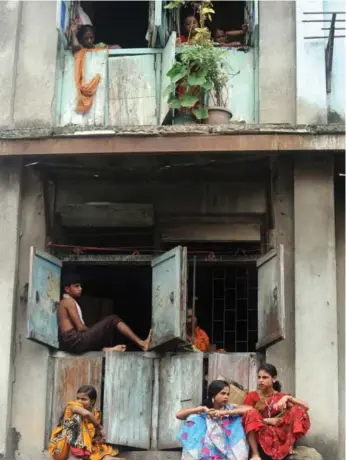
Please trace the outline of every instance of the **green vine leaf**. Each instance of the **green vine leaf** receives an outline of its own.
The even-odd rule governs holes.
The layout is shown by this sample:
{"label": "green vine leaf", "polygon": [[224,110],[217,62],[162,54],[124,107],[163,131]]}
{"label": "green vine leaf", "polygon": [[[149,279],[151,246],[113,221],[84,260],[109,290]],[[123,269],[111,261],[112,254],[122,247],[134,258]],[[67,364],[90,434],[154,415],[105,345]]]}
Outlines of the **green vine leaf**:
{"label": "green vine leaf", "polygon": [[191,94],[187,94],[187,92],[185,95],[184,93],[180,99],[181,106],[184,107],[188,108],[189,107],[194,107],[195,105],[199,100],[199,98],[198,97]]}
{"label": "green vine leaf", "polygon": [[194,115],[198,120],[202,120],[208,118],[208,111],[207,107],[202,107],[198,109],[193,109],[192,112]]}

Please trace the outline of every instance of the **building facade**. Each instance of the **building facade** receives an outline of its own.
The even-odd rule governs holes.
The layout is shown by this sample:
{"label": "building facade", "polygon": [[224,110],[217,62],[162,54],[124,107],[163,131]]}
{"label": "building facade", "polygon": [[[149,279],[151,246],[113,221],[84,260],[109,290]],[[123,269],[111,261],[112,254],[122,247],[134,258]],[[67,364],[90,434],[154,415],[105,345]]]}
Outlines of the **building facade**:
{"label": "building facade", "polygon": [[[222,373],[250,388],[254,388],[257,362],[263,358],[277,366],[284,389],[310,402],[312,427],[304,443],[316,448],[326,460],[345,460],[345,202],[344,169],[345,78],[344,3],[337,1],[282,1],[236,2],[237,20],[250,24],[247,54],[230,49],[228,57],[233,71],[229,84],[232,119],[228,126],[174,125],[164,92],[167,71],[175,58],[175,23],[160,2],[139,2],[132,13],[138,24],[138,43],[125,35],[121,50],[102,51],[86,59],[86,75],[101,74],[101,82],[88,115],[76,115],[72,57],[64,36],[79,3],[54,1],[1,1],[0,176],[0,290],[2,301],[0,328],[0,457],[28,460],[46,457],[47,439],[60,410],[81,383],[93,383],[99,390],[108,441],[126,447],[128,458],[179,458],[175,436],[178,426],[173,413],[184,404],[200,403],[206,365],[209,380]],[[72,357],[58,350],[55,313],[61,273],[74,267],[83,275],[86,296],[81,307],[89,324],[116,310],[143,337],[152,324],[157,348],[148,354],[136,352],[104,357],[102,353]],[[200,322],[216,346],[227,349],[227,355],[170,352],[162,354],[160,347],[171,340],[184,343],[184,312],[187,305],[193,305]],[[107,36],[110,18],[126,18],[126,2],[110,2],[106,13],[92,3],[91,20]],[[140,409],[138,417],[127,416],[127,408]],[[140,44],[142,28],[149,38],[146,46]],[[162,270],[171,275],[161,279]]]}

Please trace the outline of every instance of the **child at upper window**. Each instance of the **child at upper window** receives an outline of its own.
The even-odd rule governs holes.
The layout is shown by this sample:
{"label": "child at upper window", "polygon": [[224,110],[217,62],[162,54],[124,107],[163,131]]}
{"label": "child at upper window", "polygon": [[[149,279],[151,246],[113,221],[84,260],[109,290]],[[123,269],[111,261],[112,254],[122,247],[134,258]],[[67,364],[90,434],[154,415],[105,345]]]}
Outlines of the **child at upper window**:
{"label": "child at upper window", "polygon": [[213,34],[213,38],[216,43],[223,47],[229,47],[227,48],[236,47],[240,47],[244,45],[239,41],[239,37],[244,37],[248,30],[248,25],[244,23],[241,30],[229,30],[229,31],[219,28],[215,28]]}

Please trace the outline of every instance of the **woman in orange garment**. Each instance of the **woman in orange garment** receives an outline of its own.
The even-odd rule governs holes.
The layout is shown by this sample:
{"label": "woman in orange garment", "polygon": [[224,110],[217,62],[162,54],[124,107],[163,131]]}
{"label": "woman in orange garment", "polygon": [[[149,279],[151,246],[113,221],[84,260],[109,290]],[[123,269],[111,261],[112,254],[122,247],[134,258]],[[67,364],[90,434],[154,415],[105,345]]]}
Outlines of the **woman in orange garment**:
{"label": "woman in orange garment", "polygon": [[[97,397],[97,393],[95,388],[88,385],[83,385],[77,392],[75,401],[69,402],[51,436],[48,450],[51,456],[55,460],[111,460],[118,455],[118,450],[104,443],[104,437],[102,429],[100,412],[94,407]],[[118,456],[118,460],[125,460],[119,458]]]}
{"label": "woman in orange garment", "polygon": [[281,386],[277,379],[277,370],[272,364],[263,364],[258,371],[258,391],[249,392],[244,401],[244,405],[252,406],[254,410],[247,411],[243,416],[243,424],[247,435],[255,431],[258,444],[265,454],[273,460],[283,460],[293,452],[294,443],[300,438],[306,434],[310,427],[310,422],[308,414],[309,407],[306,402],[299,400],[287,393],[281,392]]}

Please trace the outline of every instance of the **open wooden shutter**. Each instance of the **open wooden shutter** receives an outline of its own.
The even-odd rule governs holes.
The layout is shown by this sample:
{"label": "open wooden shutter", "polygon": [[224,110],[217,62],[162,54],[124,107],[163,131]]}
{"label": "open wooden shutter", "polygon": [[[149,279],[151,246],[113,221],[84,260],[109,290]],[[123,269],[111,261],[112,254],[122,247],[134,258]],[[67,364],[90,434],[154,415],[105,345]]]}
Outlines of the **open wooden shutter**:
{"label": "open wooden shutter", "polygon": [[52,395],[51,418],[49,421],[49,435],[56,424],[64,409],[67,403],[75,400],[77,389],[86,384],[94,386],[97,392],[98,396],[96,403],[96,407],[100,408],[101,391],[103,360],[102,353],[89,353],[82,356],[70,356],[66,357],[65,353],[57,352],[51,359],[52,365],[51,369],[53,376],[48,375],[52,382],[53,387],[49,389]]}
{"label": "open wooden shutter", "polygon": [[265,348],[285,338],[285,328],[284,330],[285,314],[284,281],[284,246],[280,244],[277,250],[272,250],[262,257],[257,260],[258,278],[258,338],[257,349]]}
{"label": "open wooden shutter", "polygon": [[203,378],[203,353],[182,353],[164,357],[160,361],[159,411],[158,412],[157,449],[171,449],[180,447],[177,436],[181,423],[174,415],[182,408],[196,407],[200,405],[202,400]]}
{"label": "open wooden shutter", "polygon": [[152,260],[152,334],[151,349],[160,349],[168,351],[174,351],[174,348],[185,342],[186,334],[186,310],[187,288],[187,249],[179,246],[171,250]]}
{"label": "open wooden shutter", "polygon": [[148,354],[137,352],[130,353],[110,352],[106,352],[103,420],[105,433],[107,442],[117,445],[143,449],[149,449],[151,437],[152,407],[153,382],[154,374],[154,359]]}
{"label": "open wooden shutter", "polygon": [[159,124],[163,123],[170,110],[168,103],[168,97],[165,93],[166,89],[170,84],[170,80],[167,74],[173,65],[175,61],[175,52],[176,36],[176,32],[173,32],[170,36],[165,47],[163,51],[162,56],[160,91],[160,115]]}
{"label": "open wooden shutter", "polygon": [[220,375],[241,385],[246,389],[251,391],[256,390],[257,384],[257,369],[258,363],[256,354],[248,353],[210,353],[208,356],[208,384],[217,379]]}
{"label": "open wooden shutter", "polygon": [[58,259],[49,254],[32,247],[30,253],[30,268],[28,297],[27,316],[27,338],[50,346],[54,348],[59,348],[58,337],[58,329],[57,310],[60,299],[60,294],[61,272],[62,262]]}

